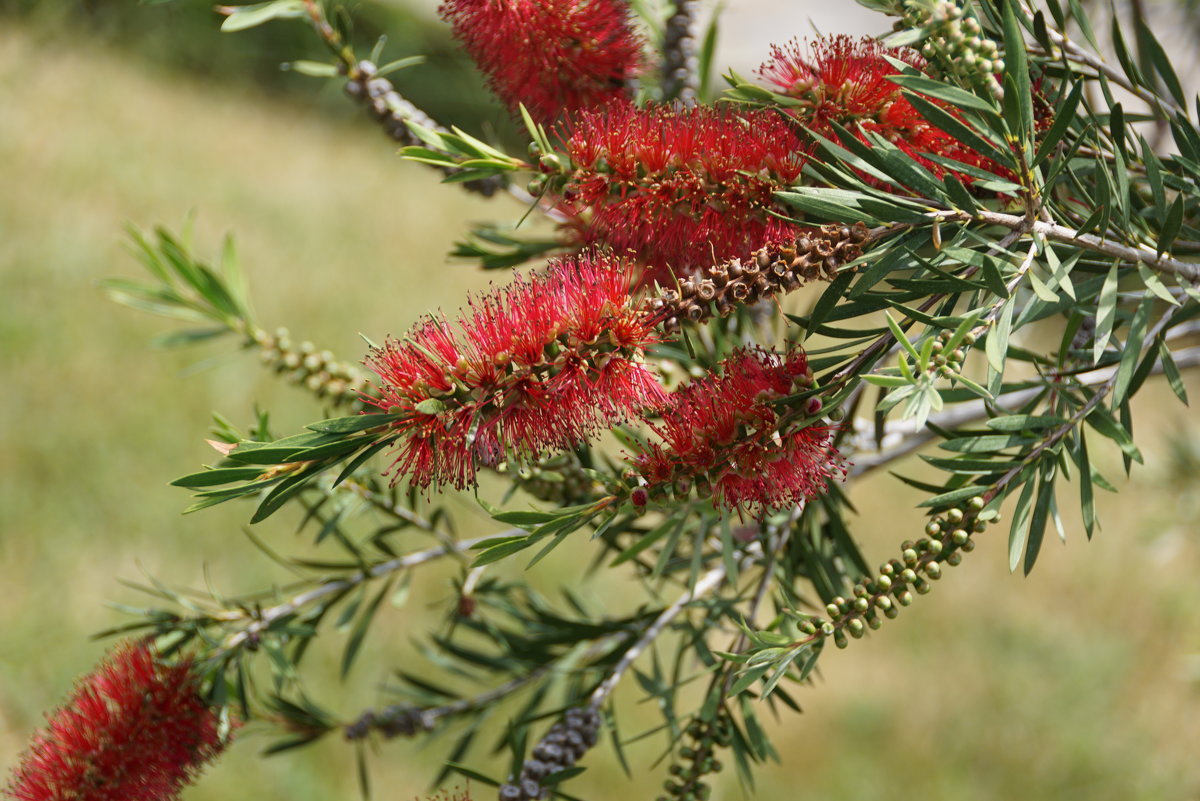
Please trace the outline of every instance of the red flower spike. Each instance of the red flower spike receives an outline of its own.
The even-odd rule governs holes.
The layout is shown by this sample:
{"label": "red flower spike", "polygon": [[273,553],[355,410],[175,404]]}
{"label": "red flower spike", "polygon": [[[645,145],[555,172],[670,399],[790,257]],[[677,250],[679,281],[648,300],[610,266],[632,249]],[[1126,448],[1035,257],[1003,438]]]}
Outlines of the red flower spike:
{"label": "red flower spike", "polygon": [[757,348],[737,351],[723,363],[723,370],[676,389],[661,413],[661,422],[651,427],[663,442],[651,445],[633,459],[634,468],[644,478],[651,496],[677,486],[710,486],[715,505],[733,510],[774,509],[796,504],[823,492],[829,478],[844,476],[844,463],[832,444],[830,427],[788,427],[773,402],[804,387],[811,376],[804,352],[797,348],[783,355]]}
{"label": "red flower spike", "polygon": [[381,378],[380,397],[363,399],[383,410],[403,412],[395,427],[403,436],[393,468],[417,486],[448,485],[461,489],[474,484],[478,466],[567,448],[663,400],[665,393],[652,373],[641,363],[645,347],[655,341],[653,329],[630,290],[630,266],[606,255],[584,254],[551,262],[549,273],[531,278],[518,277],[512,283],[471,301],[454,332],[443,318],[428,318],[401,340],[392,339],[369,355],[366,362]]}
{"label": "red flower spike", "polygon": [[767,242],[784,240],[795,226],[768,213],[775,208],[774,192],[797,182],[808,153],[793,129],[772,110],[737,111],[704,107],[680,109],[623,105],[577,115],[559,133],[575,169],[564,191],[562,209],[573,216],[583,242],[633,252],[638,260],[654,270],[652,276],[666,282],[668,274],[683,275],[728,258],[745,254]]}
{"label": "red flower spike", "polygon": [[217,715],[198,695],[198,678],[187,661],[168,666],[157,662],[146,643],[128,643],[118,646],[96,670],[82,679],[66,705],[51,716],[47,728],[36,733],[3,794],[18,801],[165,801],[178,798],[180,791],[228,744],[219,737]]}
{"label": "red flower spike", "polygon": [[641,43],[629,23],[629,9],[623,0],[447,0],[438,11],[452,25],[454,34],[488,79],[490,87],[514,114],[523,103],[535,121],[549,123],[574,110],[599,107],[629,98],[628,81],[638,73],[641,62]]}
{"label": "red flower spike", "polygon": [[[908,48],[887,48],[869,37],[855,39],[845,35],[819,38],[812,43],[808,54],[796,40],[784,46],[773,46],[771,59],[759,68],[758,73],[784,94],[802,101],[802,105],[788,109],[806,128],[826,138],[834,137],[831,123],[837,123],[857,133],[859,128],[881,135],[911,156],[938,178],[950,171],[968,186],[975,178],[950,170],[927,158],[926,154],[942,156],[1001,175],[1007,172],[923,118],[903,95],[899,86],[887,79],[898,71],[884,56],[888,56],[920,69],[926,64],[920,55]],[[953,108],[939,101],[929,100],[957,116]],[[879,185],[879,180],[865,176],[870,183]],[[869,143],[866,135],[860,135],[863,141]]]}

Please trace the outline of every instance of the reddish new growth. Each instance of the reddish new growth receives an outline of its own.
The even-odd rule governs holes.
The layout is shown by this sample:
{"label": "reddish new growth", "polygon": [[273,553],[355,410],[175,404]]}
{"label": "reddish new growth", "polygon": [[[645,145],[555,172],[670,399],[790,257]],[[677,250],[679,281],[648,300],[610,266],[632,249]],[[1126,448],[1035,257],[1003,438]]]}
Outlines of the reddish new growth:
{"label": "reddish new growth", "polygon": [[[645,493],[633,499],[636,505],[665,492],[689,492],[694,485],[702,495],[710,491],[716,506],[732,509],[776,509],[801,502],[824,491],[828,478],[844,475],[844,463],[832,444],[830,427],[797,427],[782,416],[787,411],[773,402],[811,386],[812,378],[805,354],[798,347],[783,354],[756,348],[736,352],[723,363],[723,370],[680,387],[671,395],[660,422],[651,426],[663,443],[653,444],[633,459],[634,468],[646,481]],[[819,411],[819,401],[811,399],[806,411]]]}
{"label": "reddish new growth", "polygon": [[49,718],[49,726],[36,734],[4,793],[19,801],[161,801],[178,798],[180,792],[227,744],[219,737],[217,716],[198,694],[198,678],[187,661],[173,665],[159,664],[145,643],[125,643],[112,652],[106,662],[82,680],[65,706]]}
{"label": "reddish new growth", "polygon": [[805,147],[790,126],[774,112],[762,110],[742,111],[704,107],[677,109],[623,105],[577,115],[561,134],[574,168],[564,191],[563,209],[573,214],[585,243],[600,243],[620,251],[630,250],[663,281],[671,271],[680,276],[731,257],[744,255],[768,242],[785,239],[795,226],[768,213],[776,208],[773,193],[796,182],[806,159]]}
{"label": "reddish new growth", "polygon": [[394,466],[416,486],[451,484],[460,489],[473,484],[479,463],[488,465],[570,447],[596,431],[616,425],[647,406],[661,402],[665,394],[653,374],[642,362],[644,348],[654,340],[654,331],[630,291],[630,267],[605,255],[584,254],[552,262],[547,275],[523,278],[472,301],[453,332],[444,318],[428,318],[401,340],[391,340],[370,354],[366,363],[381,377],[380,398],[363,398],[383,410],[402,414],[394,429],[403,436]]}
{"label": "reddish new growth", "polygon": [[[759,74],[784,94],[801,101],[801,105],[787,108],[806,128],[824,137],[837,141],[831,123],[842,125],[870,144],[865,132],[877,133],[907,153],[937,176],[952,172],[967,185],[974,180],[971,176],[947,168],[928,158],[929,154],[954,160],[993,173],[1003,174],[1003,169],[927,121],[903,95],[899,86],[887,79],[900,71],[883,56],[888,56],[920,69],[926,64],[920,55],[908,48],[887,48],[869,37],[858,39],[841,35],[819,39],[811,44],[810,53],[806,53],[796,41],[772,48],[772,58],[758,69]],[[939,101],[929,99],[949,113],[958,114],[954,109]]]}
{"label": "reddish new growth", "polygon": [[639,70],[642,44],[629,23],[629,10],[624,0],[448,0],[440,7],[440,15],[452,24],[455,35],[486,76],[491,87],[508,108],[515,112],[522,103],[537,122],[549,123],[574,110],[599,107],[628,97],[627,83]]}

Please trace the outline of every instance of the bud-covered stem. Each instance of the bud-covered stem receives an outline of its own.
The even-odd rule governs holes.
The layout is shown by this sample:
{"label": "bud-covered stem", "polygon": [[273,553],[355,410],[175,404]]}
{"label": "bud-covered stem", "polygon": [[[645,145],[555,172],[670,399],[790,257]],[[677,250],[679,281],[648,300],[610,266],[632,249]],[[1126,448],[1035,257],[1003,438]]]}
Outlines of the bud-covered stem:
{"label": "bud-covered stem", "polygon": [[[345,42],[337,30],[330,24],[318,0],[303,0],[314,30],[339,61],[339,71],[346,75],[345,93],[366,107],[371,116],[383,125],[387,134],[395,141],[407,146],[426,145],[411,132],[406,123],[410,121],[435,132],[450,133],[424,112],[397,92],[387,77],[377,75],[378,66],[368,60],[359,60],[350,44]],[[460,182],[465,189],[490,197],[503,186],[503,182],[494,175],[482,179]],[[443,168],[443,173],[450,174],[455,170]]]}
{"label": "bud-covered stem", "polygon": [[666,21],[664,29],[662,76],[664,101],[676,100],[686,107],[695,106],[698,100],[699,78],[699,63],[697,53],[697,33],[699,0],[674,0],[672,12]]}

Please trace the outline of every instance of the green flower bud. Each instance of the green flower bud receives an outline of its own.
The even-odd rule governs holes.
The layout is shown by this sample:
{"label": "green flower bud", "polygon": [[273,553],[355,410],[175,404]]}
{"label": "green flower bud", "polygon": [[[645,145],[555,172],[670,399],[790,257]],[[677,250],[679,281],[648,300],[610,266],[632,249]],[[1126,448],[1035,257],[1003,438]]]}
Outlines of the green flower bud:
{"label": "green flower bud", "polygon": [[902,581],[909,584],[914,583],[917,579],[915,571],[910,568],[905,568],[901,574]]}
{"label": "green flower bud", "polygon": [[834,637],[835,645],[840,649],[845,649],[848,645],[848,639],[844,631],[839,629],[835,633]]}
{"label": "green flower bud", "polygon": [[830,622],[826,622],[822,624],[821,629],[822,634],[827,637],[834,634],[836,630],[835,626]]}
{"label": "green flower bud", "polygon": [[837,604],[833,603],[829,603],[826,607],[826,611],[828,615],[832,618],[837,618],[840,614],[840,610]]}
{"label": "green flower bud", "polygon": [[960,546],[962,551],[966,552],[970,552],[974,550],[976,544],[974,540],[969,539]]}
{"label": "green flower bud", "polygon": [[962,563],[962,552],[956,551],[947,556],[945,560],[950,566],[956,566]]}
{"label": "green flower bud", "polygon": [[857,639],[862,637],[865,631],[865,624],[861,619],[856,618],[849,621],[848,626],[851,636]]}
{"label": "green flower bud", "polygon": [[937,537],[941,532],[941,525],[935,520],[927,523],[925,527],[925,533],[931,537]]}
{"label": "green flower bud", "polygon": [[961,523],[965,516],[963,510],[954,507],[947,512],[947,519],[952,523],[956,524]]}
{"label": "green flower bud", "polygon": [[963,529],[955,529],[951,534],[951,539],[952,543],[958,546],[961,546],[969,540],[969,534]]}
{"label": "green flower bud", "polygon": [[911,566],[916,565],[918,558],[918,554],[913,548],[908,548],[903,551],[902,557],[906,565]]}
{"label": "green flower bud", "polygon": [[943,543],[939,540],[933,540],[929,542],[928,551],[935,556],[940,554],[944,549]]}
{"label": "green flower bud", "polygon": [[896,598],[901,606],[907,606],[911,605],[913,601],[913,594],[907,590],[905,590],[897,594]]}
{"label": "green flower bud", "polygon": [[889,619],[894,619],[898,617],[899,611],[898,607],[893,606],[886,610],[884,614]]}
{"label": "green flower bud", "polygon": [[972,531],[976,533],[981,533],[987,530],[987,523],[981,520],[975,520],[972,526]]}
{"label": "green flower bud", "polygon": [[919,579],[914,584],[917,593],[922,595],[929,593],[933,586],[923,580]]}
{"label": "green flower bud", "polygon": [[877,607],[885,611],[893,606],[891,599],[886,596],[879,596],[875,602]]}
{"label": "green flower bud", "polygon": [[860,597],[855,600],[854,604],[854,608],[856,611],[863,612],[867,611],[870,607],[870,602],[864,597]]}
{"label": "green flower bud", "polygon": [[882,621],[877,617],[873,617],[868,621],[868,625],[871,630],[878,630],[882,625]]}
{"label": "green flower bud", "polygon": [[892,581],[890,577],[886,575],[878,577],[877,581],[879,588],[884,591],[890,590],[892,586]]}
{"label": "green flower bud", "polygon": [[929,561],[924,567],[924,571],[929,578],[935,580],[939,579],[942,575],[941,571],[941,567],[939,563],[935,561]]}

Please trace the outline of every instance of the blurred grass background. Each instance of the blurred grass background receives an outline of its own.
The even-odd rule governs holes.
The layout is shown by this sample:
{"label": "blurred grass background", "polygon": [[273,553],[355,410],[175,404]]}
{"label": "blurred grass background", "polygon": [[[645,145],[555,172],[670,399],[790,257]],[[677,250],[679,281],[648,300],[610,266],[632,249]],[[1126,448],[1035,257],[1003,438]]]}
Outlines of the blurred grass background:
{"label": "blurred grass background", "polygon": [[[7,774],[31,732],[108,647],[88,635],[126,620],[105,602],[143,603],[116,578],[139,580],[143,570],[169,583],[202,587],[205,564],[223,592],[243,592],[288,579],[241,536],[247,507],[231,505],[182,518],[187,495],[165,483],[212,458],[202,441],[212,409],[248,424],[256,403],[273,411],[277,430],[289,431],[319,415],[307,395],[264,374],[254,358],[217,347],[206,353],[153,351],[146,343],[167,324],[112,305],[95,286],[104,277],[138,275],[120,232],[127,222],[173,227],[197,211],[197,249],[214,255],[225,231],[235,232],[261,320],[352,358],[363,352],[359,331],[375,339],[404,330],[427,307],[458,308],[466,290],[488,279],[443,257],[467,221],[513,218],[506,200],[485,202],[438,183],[436,174],[398,161],[389,142],[330,87],[274,72],[278,60],[313,55],[298,38],[212,37],[213,15],[93,2],[89,17],[64,4],[9,3],[0,8],[0,554],[0,774]],[[1102,530],[1090,544],[1073,524],[1066,548],[1051,541],[1031,578],[1007,574],[1003,531],[983,536],[980,548],[904,615],[846,652],[827,653],[816,687],[796,690],[806,712],[774,724],[781,761],[760,771],[757,798],[1192,799],[1200,798],[1200,599],[1195,415],[1157,386],[1138,403],[1138,436],[1149,463],[1101,504]],[[189,799],[352,799],[358,794],[351,750],[336,740],[266,760],[256,754],[269,740],[250,732],[185,797]],[[347,684],[314,682],[317,699],[348,717],[387,698],[379,689],[390,668],[408,659],[407,639],[440,624],[452,598],[450,566],[433,571],[408,604],[376,622],[372,647]],[[851,493],[862,513],[856,532],[874,562],[918,531],[917,493],[876,475]],[[391,741],[371,759],[376,799],[421,797],[438,763],[441,746]],[[588,799],[655,797],[662,776],[645,770],[658,750],[634,748],[635,780],[626,779],[605,747],[586,760],[590,770],[570,790]],[[574,580],[573,565],[591,554],[583,543],[577,552],[541,563],[532,576],[543,587]],[[417,37],[399,53],[448,49],[443,30],[419,16],[399,27]],[[258,532],[285,553],[305,544],[274,520]],[[583,591],[601,602],[624,592],[620,576],[602,576]],[[655,719],[629,687],[626,735]],[[1120,476],[1118,455],[1097,448],[1106,476]],[[718,797],[742,798],[730,769]],[[498,117],[487,105],[471,119],[482,130]],[[329,658],[314,667],[328,671],[341,643],[335,634]],[[209,369],[191,370],[205,355],[215,356]],[[464,524],[480,517],[464,506]]]}

